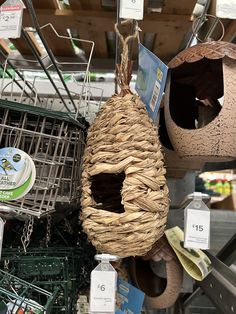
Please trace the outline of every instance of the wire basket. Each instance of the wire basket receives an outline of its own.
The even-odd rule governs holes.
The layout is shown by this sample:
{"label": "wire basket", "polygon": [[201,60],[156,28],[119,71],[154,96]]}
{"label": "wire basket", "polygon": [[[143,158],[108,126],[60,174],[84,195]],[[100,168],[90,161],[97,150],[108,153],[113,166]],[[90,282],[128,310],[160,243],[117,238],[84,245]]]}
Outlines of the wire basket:
{"label": "wire basket", "polygon": [[52,305],[57,294],[57,291],[51,293],[33,284],[23,280],[7,272],[0,270],[0,292],[1,308],[5,305],[5,309],[11,314],[20,313],[24,314],[28,313],[37,314],[50,313]]}
{"label": "wire basket", "polygon": [[58,292],[56,296],[52,307],[53,313],[57,313],[57,312],[69,314],[74,313],[72,311],[75,307],[78,294],[89,286],[90,276],[90,272],[95,266],[95,262],[93,258],[93,251],[84,253],[82,248],[78,247],[58,247],[53,247],[44,248],[40,247],[36,248],[29,247],[26,253],[16,248],[4,249],[2,255],[1,266],[14,273],[14,275],[27,281],[32,282],[36,285],[51,292],[57,290]]}
{"label": "wire basket", "polygon": [[54,211],[57,195],[61,184],[62,174],[63,176],[63,199],[69,201],[76,199],[77,187],[80,176],[80,160],[84,145],[83,136],[84,125],[78,120],[73,119],[68,113],[58,112],[36,107],[3,100],[0,100],[0,147],[15,147],[24,151],[30,155],[34,162],[36,167],[36,181],[30,192],[22,198],[18,200],[4,202],[1,207],[1,214],[6,218],[8,218],[7,214],[24,217],[24,215],[28,215],[35,216],[39,218]]}

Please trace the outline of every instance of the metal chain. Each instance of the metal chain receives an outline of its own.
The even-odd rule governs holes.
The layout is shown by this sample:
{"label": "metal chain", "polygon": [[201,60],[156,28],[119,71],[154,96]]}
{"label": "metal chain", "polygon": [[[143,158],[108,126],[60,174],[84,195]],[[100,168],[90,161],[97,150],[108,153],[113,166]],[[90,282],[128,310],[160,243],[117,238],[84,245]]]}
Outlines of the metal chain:
{"label": "metal chain", "polygon": [[32,216],[30,216],[30,219],[24,223],[23,233],[21,237],[21,241],[23,246],[24,252],[26,252],[26,248],[27,248],[30,242],[31,235],[33,231],[34,219],[34,217]]}
{"label": "metal chain", "polygon": [[4,270],[5,272],[9,272],[9,265],[10,261],[8,260],[4,260]]}
{"label": "metal chain", "polygon": [[52,221],[52,217],[51,215],[47,215],[47,219],[46,234],[46,241],[45,243],[47,248],[48,246],[48,245],[51,240],[51,231]]}
{"label": "metal chain", "polygon": [[64,231],[66,231],[70,234],[73,234],[73,230],[69,221],[67,221],[69,220],[65,218],[64,221],[65,225],[64,223]]}

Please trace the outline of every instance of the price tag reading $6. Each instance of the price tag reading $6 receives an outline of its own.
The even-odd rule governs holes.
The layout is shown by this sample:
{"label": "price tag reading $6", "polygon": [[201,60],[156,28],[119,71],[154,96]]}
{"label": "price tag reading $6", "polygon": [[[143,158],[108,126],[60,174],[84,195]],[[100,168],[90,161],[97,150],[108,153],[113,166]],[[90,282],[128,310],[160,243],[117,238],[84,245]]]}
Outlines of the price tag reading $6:
{"label": "price tag reading $6", "polygon": [[112,267],[107,270],[102,270],[98,269],[99,265],[92,271],[91,276],[90,299],[90,312],[93,313],[110,313],[108,312],[114,313],[115,309],[115,300],[116,290],[117,278],[117,274],[110,264],[107,264]]}
{"label": "price tag reading $6", "polygon": [[185,216],[186,221],[185,224],[185,236],[184,247],[188,248],[209,249],[210,227],[210,210],[199,210],[188,208],[187,208]]}

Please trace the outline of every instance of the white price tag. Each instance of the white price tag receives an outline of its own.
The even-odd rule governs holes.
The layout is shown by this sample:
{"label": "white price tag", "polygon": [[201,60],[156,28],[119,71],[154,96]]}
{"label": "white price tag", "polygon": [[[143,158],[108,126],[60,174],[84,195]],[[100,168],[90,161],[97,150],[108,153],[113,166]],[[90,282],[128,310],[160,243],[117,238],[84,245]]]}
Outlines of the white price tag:
{"label": "white price tag", "polygon": [[115,270],[110,270],[106,271],[102,270],[97,270],[97,268],[91,272],[91,276],[90,299],[90,312],[93,313],[101,312],[102,313],[110,313],[108,312],[115,313],[115,300],[117,280],[117,274]]}
{"label": "white price tag", "polygon": [[21,33],[22,20],[23,8],[21,4],[17,5],[5,5],[3,4],[0,8],[0,38],[19,38]]}
{"label": "white price tag", "polygon": [[216,3],[216,16],[220,18],[236,19],[236,1],[234,0],[217,0]]}
{"label": "white price tag", "polygon": [[144,0],[120,0],[120,8],[119,17],[122,18],[126,18],[138,20],[142,20],[143,18],[144,4]]}
{"label": "white price tag", "polygon": [[186,210],[185,217],[186,221],[185,222],[185,232],[184,247],[187,248],[192,248],[207,249],[209,248],[210,230],[210,210],[203,210],[187,208]]}

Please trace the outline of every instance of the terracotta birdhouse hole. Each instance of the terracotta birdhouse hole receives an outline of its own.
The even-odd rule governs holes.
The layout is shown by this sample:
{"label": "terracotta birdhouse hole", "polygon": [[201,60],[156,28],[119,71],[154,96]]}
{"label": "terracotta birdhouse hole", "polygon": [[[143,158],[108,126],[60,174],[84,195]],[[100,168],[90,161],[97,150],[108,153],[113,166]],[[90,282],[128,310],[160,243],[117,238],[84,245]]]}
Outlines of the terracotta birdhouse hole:
{"label": "terracotta birdhouse hole", "polygon": [[235,108],[236,96],[235,79],[236,81],[236,45],[223,42],[210,42],[197,45],[187,49],[176,56],[169,64],[170,71],[166,90],[165,101],[165,120],[168,133],[174,149],[180,157],[190,159],[196,159],[204,161],[221,161],[233,159],[236,155],[236,112]]}

